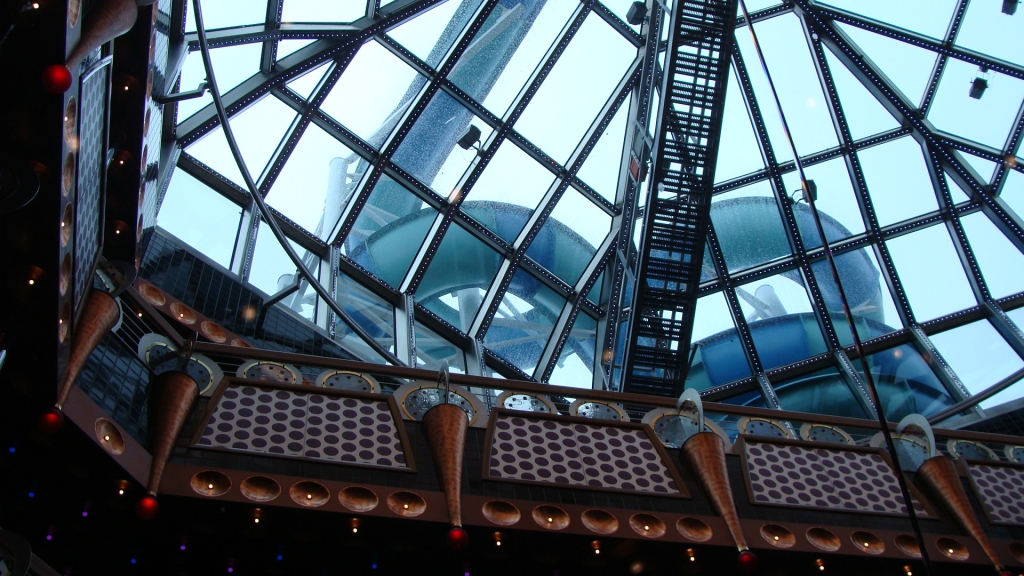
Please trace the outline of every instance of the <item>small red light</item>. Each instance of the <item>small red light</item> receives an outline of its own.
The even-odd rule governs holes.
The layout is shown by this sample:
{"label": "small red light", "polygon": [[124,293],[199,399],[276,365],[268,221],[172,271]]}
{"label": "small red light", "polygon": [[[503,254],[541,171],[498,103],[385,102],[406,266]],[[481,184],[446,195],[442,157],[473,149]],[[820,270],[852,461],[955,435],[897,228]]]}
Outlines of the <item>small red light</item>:
{"label": "small red light", "polygon": [[751,550],[746,550],[741,552],[737,561],[738,568],[741,573],[747,574],[751,574],[757,570],[758,560],[755,554]]}
{"label": "small red light", "polygon": [[153,496],[147,495],[137,501],[135,508],[136,515],[141,519],[146,521],[153,520],[157,515],[159,511],[159,503]]}
{"label": "small red light", "polygon": [[463,550],[468,546],[469,540],[469,535],[462,527],[454,527],[447,533],[446,542],[449,548],[453,551],[458,552]]}
{"label": "small red light", "polygon": [[72,75],[65,65],[53,64],[44,69],[41,79],[43,87],[46,91],[56,94],[64,93],[71,87],[72,81]]}
{"label": "small red light", "polygon": [[52,408],[40,416],[37,423],[39,429],[44,433],[50,435],[55,434],[62,429],[64,422],[64,417],[61,411],[55,408]]}

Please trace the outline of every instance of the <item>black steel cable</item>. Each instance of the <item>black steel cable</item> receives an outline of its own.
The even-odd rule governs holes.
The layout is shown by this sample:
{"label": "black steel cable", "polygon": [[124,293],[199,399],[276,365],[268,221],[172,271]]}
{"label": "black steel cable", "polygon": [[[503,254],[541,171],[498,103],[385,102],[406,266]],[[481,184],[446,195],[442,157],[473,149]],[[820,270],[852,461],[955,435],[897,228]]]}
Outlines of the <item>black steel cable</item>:
{"label": "black steel cable", "polygon": [[809,207],[829,265],[851,333],[855,349],[861,363],[868,391],[874,406],[884,439],[895,468],[896,475],[912,527],[919,544],[926,576],[931,576],[930,562],[926,545],[909,489],[906,478],[900,465],[895,446],[881,402],[844,289],[842,285],[832,251],[824,232],[819,213],[815,204],[815,195],[809,190],[803,167],[788,126],[773,80],[769,71],[744,0],[739,0],[739,4],[747,23],[760,64],[767,79],[786,139],[792,154],[799,177],[804,198]]}

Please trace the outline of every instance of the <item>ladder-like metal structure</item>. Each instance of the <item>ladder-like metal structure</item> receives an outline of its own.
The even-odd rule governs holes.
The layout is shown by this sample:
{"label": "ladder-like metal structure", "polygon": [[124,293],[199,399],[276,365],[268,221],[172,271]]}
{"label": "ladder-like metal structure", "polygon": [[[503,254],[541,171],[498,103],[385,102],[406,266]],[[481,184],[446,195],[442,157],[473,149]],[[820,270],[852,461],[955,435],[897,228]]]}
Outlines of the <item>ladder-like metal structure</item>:
{"label": "ladder-like metal structure", "polygon": [[629,340],[624,376],[623,391],[676,397],[682,391],[688,369],[689,348],[706,236],[709,224],[712,188],[723,114],[732,42],[736,21],[736,0],[677,0],[672,10],[654,145],[652,178],[643,219],[643,236],[631,310]]}

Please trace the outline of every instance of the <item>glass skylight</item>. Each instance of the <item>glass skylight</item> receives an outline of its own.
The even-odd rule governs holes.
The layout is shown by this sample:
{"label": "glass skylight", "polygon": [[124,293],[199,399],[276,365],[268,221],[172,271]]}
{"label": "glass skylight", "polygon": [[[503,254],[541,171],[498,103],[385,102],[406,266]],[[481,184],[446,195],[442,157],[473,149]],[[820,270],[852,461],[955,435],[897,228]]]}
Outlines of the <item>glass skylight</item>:
{"label": "glass skylight", "polygon": [[[283,0],[280,17],[267,14],[267,3],[226,1],[203,4],[207,29],[304,23],[302,38],[240,37],[238,44],[211,49],[219,91],[231,95],[230,123],[246,166],[299,255],[354,323],[406,364],[434,369],[445,359],[453,370],[621,391],[627,338],[600,341],[609,326],[627,327],[637,259],[628,238],[640,245],[644,230],[629,228],[624,213],[641,223],[647,188],[660,176],[652,168],[629,207],[624,185],[638,124],[652,141],[662,95],[655,90],[649,115],[639,101],[646,28],[622,24],[631,1],[602,0],[608,12],[586,3],[557,0],[447,0],[440,3]],[[958,1],[879,2],[807,0],[827,28],[818,30],[799,6],[786,5],[754,24],[807,176],[817,184],[817,205],[861,339],[878,341],[869,358],[891,419],[910,412],[933,414],[960,400],[962,394],[938,378],[930,343],[972,394],[1020,369],[1023,344],[1004,339],[992,306],[1023,325],[1024,248],[1024,164],[1016,138],[1024,99],[1024,57],[1017,48],[1024,18],[1001,14],[998,3],[969,2],[961,26],[947,39]],[[714,400],[859,417],[867,415],[861,391],[834,359],[838,350],[852,356],[850,331],[746,24],[736,30],[711,200],[711,221],[692,333],[687,386],[711,392]],[[260,220],[208,96],[174,104],[181,155],[160,208],[158,226],[248,285],[271,297],[296,282],[296,266]],[[385,361],[302,282],[297,292],[278,302],[367,362]],[[192,90],[206,78],[190,13],[179,90]],[[917,34],[974,53],[998,72],[911,42]],[[985,409],[1021,396],[1022,383],[981,404]],[[762,397],[754,369],[766,373],[779,403]],[[980,100],[968,94],[978,76],[989,82]],[[751,12],[781,5],[775,0],[750,0]],[[504,361],[490,367],[473,340]],[[821,364],[808,375],[795,366],[809,358]],[[863,70],[882,72],[881,90]],[[765,129],[763,139],[752,122],[758,113]],[[372,25],[377,34],[350,40]],[[897,117],[906,102],[915,117]]]}

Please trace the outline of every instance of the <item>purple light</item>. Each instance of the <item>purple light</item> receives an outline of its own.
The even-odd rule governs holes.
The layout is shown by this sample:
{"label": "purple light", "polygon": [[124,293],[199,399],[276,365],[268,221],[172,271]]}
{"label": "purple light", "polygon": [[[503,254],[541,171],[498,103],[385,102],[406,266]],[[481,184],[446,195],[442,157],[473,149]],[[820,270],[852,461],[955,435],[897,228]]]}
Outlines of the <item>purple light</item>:
{"label": "purple light", "polygon": [[186,547],[183,543],[180,547],[181,552],[186,550]]}
{"label": "purple light", "polygon": [[227,573],[233,573],[233,567],[228,567],[227,571],[229,572]]}
{"label": "purple light", "polygon": [[88,511],[83,511],[82,514],[83,517],[88,517]]}
{"label": "purple light", "polygon": [[46,540],[48,541],[52,541],[53,537],[51,534],[47,534],[49,535],[46,535]]}

